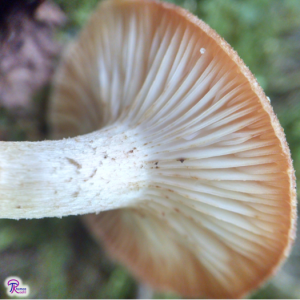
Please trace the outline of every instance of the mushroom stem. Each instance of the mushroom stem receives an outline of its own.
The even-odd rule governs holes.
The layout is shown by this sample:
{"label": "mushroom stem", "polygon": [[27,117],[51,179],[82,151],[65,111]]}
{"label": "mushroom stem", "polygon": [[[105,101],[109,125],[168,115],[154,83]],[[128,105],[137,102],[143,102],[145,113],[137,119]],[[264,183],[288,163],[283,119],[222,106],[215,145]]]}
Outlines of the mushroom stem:
{"label": "mushroom stem", "polygon": [[141,159],[142,155],[136,137],[136,133],[132,129],[124,133],[124,128],[120,126],[101,130],[85,135],[73,138],[56,141],[28,142],[0,142],[0,217],[17,219],[27,218],[57,217],[98,212],[127,206],[137,201],[142,193],[146,175]]}

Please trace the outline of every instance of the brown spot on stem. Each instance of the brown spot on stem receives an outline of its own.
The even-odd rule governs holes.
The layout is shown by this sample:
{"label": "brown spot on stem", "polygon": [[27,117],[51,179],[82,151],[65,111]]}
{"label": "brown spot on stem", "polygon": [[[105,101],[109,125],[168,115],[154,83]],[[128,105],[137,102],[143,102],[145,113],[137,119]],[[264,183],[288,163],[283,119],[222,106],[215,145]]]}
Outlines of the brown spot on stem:
{"label": "brown spot on stem", "polygon": [[90,176],[90,178],[92,178],[96,175],[97,171],[97,170],[96,168]]}
{"label": "brown spot on stem", "polygon": [[72,197],[77,197],[79,194],[79,192],[74,192],[72,195]]}
{"label": "brown spot on stem", "polygon": [[78,163],[78,162],[71,158],[66,158],[69,162],[70,163],[77,167],[79,169],[83,168],[82,167],[82,165]]}

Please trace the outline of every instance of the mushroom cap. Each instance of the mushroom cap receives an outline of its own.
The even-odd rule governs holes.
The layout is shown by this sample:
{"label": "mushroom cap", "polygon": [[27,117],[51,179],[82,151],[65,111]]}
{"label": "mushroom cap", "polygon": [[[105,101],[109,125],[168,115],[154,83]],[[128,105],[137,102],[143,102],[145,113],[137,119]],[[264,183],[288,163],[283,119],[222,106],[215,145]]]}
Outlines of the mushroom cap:
{"label": "mushroom cap", "polygon": [[295,179],[289,149],[282,129],[267,98],[254,77],[234,50],[205,23],[183,9],[171,4],[148,0],[111,0],[102,3],[81,34],[78,40],[69,47],[58,71],[50,109],[50,118],[54,138],[73,136],[90,132],[115,124],[125,130],[134,128],[138,132],[135,137],[143,142],[143,148],[135,151],[144,151],[148,179],[143,198],[134,206],[86,216],[86,222],[96,238],[100,237],[113,256],[122,262],[140,279],[159,290],[170,290],[188,297],[214,297],[219,298],[240,297],[257,287],[273,273],[288,254],[295,235],[296,209]]}

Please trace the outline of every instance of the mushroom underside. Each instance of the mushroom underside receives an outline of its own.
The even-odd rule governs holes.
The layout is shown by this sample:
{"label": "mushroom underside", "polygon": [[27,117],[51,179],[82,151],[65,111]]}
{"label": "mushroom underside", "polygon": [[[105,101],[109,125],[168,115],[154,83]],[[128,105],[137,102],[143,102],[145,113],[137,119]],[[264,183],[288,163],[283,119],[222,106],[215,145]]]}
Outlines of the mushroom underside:
{"label": "mushroom underside", "polygon": [[171,290],[188,297],[240,297],[257,286],[275,271],[278,265],[287,254],[294,235],[295,211],[295,186],[290,156],[283,132],[266,97],[252,75],[230,46],[205,24],[187,12],[173,5],[144,0],[113,0],[103,2],[78,39],[68,50],[58,72],[52,100],[50,117],[54,138],[75,136],[115,126],[121,132],[130,137],[125,150],[138,157],[139,167],[143,180],[136,180],[130,189],[141,191],[139,197],[125,208],[85,216],[85,222],[97,238],[101,237],[112,254],[130,268],[137,277],[162,290]]}

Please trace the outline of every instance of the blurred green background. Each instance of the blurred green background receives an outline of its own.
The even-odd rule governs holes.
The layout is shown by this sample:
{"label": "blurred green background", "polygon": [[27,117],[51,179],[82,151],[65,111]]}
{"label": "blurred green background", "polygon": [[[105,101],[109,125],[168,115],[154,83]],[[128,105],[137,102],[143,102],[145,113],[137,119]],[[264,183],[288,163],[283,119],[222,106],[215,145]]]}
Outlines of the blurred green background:
{"label": "blurred green background", "polygon": [[[111,262],[95,242],[90,238],[77,217],[70,217],[61,219],[55,219],[11,221],[0,220],[0,298],[6,298],[6,291],[1,283],[6,277],[14,275],[22,278],[31,288],[31,298],[134,298],[138,295],[148,295],[132,278],[124,268]],[[285,131],[291,150],[297,177],[300,179],[300,0],[170,0],[169,1],[188,9],[206,22],[231,44],[254,74],[270,99],[276,113]],[[292,254],[282,271],[250,297],[255,298],[300,298],[300,247],[297,241]],[[74,37],[84,24],[98,2],[97,0],[54,0],[66,14],[69,21],[63,29],[57,33],[57,38],[65,44]],[[11,130],[11,140],[23,140],[27,138],[26,127]],[[0,109],[0,130],[12,124],[5,110]],[[153,294],[153,297],[172,297],[172,295]],[[42,95],[47,97],[47,88]]]}

